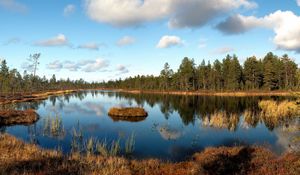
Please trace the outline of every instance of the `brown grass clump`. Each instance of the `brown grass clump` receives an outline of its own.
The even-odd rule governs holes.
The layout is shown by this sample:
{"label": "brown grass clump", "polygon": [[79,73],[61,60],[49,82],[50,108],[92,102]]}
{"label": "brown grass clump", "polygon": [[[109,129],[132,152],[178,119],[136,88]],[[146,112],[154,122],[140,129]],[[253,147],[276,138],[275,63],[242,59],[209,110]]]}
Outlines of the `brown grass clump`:
{"label": "brown grass clump", "polygon": [[0,126],[6,126],[20,124],[31,124],[36,122],[39,118],[39,116],[34,110],[30,109],[28,110],[22,111],[14,110],[4,111],[0,111]]}
{"label": "brown grass clump", "polygon": [[125,117],[125,118],[128,117],[147,117],[148,113],[145,110],[145,109],[138,107],[132,107],[128,108],[111,108],[108,113],[109,116],[120,117],[120,118]]}
{"label": "brown grass clump", "polygon": [[189,174],[193,175],[206,174],[212,174],[216,175],[223,174],[241,174],[250,175],[254,174],[271,175],[287,175],[300,174],[300,157],[299,153],[289,153],[279,157],[275,155],[267,149],[260,147],[247,147],[243,146],[237,147],[231,147],[208,148],[201,152],[197,153],[189,160],[176,163],[166,162],[156,159],[134,160],[127,159],[120,157],[106,157],[91,155],[81,155],[77,153],[70,155],[64,155],[56,151],[44,150],[32,144],[27,144],[7,134],[0,136],[0,174],[76,174],[103,174],[108,175],[112,174],[125,175],[176,175]]}
{"label": "brown grass clump", "polygon": [[283,118],[295,116],[300,114],[299,108],[296,102],[290,101],[286,101],[278,102],[270,100],[263,100],[259,102],[259,106],[262,111],[261,114],[262,115],[266,117],[276,118],[281,119],[285,119]]}

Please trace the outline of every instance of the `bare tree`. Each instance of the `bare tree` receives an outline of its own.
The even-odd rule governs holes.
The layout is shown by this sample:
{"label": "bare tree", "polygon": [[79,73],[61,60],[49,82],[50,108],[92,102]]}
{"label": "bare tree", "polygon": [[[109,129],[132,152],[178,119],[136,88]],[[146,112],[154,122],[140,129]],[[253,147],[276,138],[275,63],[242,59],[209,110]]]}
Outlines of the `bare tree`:
{"label": "bare tree", "polygon": [[41,53],[36,53],[34,54],[29,56],[28,60],[29,62],[29,67],[32,68],[32,71],[34,78],[36,75],[37,68],[40,63],[39,64],[39,59],[41,55]]}

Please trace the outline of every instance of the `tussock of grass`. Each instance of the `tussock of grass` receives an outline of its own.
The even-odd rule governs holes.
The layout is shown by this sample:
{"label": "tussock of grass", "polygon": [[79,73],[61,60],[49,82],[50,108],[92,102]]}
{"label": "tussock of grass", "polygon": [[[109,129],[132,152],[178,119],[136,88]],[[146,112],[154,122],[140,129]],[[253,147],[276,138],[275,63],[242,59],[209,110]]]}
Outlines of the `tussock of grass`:
{"label": "tussock of grass", "polygon": [[292,101],[286,101],[278,102],[270,100],[263,100],[259,102],[259,106],[262,111],[261,114],[262,115],[266,117],[269,117],[274,118],[283,119],[287,117],[290,117],[299,115],[300,113],[297,103]]}
{"label": "tussock of grass", "polygon": [[297,153],[289,153],[282,156],[278,157],[266,149],[259,147],[234,147],[206,148],[203,152],[197,153],[189,160],[176,163],[165,162],[156,159],[136,160],[132,160],[119,157],[108,157],[91,155],[87,156],[76,153],[66,156],[56,151],[43,150],[36,146],[31,144],[25,144],[21,141],[9,135],[2,135],[0,138],[0,174],[104,174],[145,175],[143,174],[152,175],[174,175],[189,174],[193,175],[206,174],[291,174],[300,174],[300,155]]}
{"label": "tussock of grass", "polygon": [[0,126],[6,126],[20,124],[30,124],[34,123],[39,119],[39,115],[33,110],[29,109],[31,110],[20,111],[16,110],[2,111],[0,111]]}
{"label": "tussock of grass", "polygon": [[132,121],[140,121],[144,120],[147,116],[148,114],[143,108],[137,107],[120,108],[114,107],[109,110],[108,115],[115,121],[121,120]]}

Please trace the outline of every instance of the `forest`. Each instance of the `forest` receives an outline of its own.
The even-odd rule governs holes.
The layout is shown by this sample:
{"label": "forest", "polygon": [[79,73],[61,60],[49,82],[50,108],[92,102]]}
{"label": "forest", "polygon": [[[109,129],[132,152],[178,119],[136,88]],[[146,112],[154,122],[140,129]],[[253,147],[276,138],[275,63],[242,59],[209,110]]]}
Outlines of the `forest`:
{"label": "forest", "polygon": [[50,79],[47,79],[45,76],[41,77],[36,74],[38,69],[39,61],[41,54],[37,53],[30,56],[27,61],[29,66],[28,70],[24,70],[23,75],[16,69],[11,69],[9,68],[5,59],[2,59],[0,67],[0,95],[20,93],[27,93],[40,92],[56,90],[79,89],[84,89],[95,88],[99,87],[99,84],[92,82],[87,82],[83,79],[75,80],[70,80],[69,78],[65,79],[57,79],[54,73]]}
{"label": "forest", "polygon": [[28,93],[52,90],[102,88],[143,89],[146,90],[178,90],[185,91],[208,90],[220,91],[227,90],[297,90],[300,86],[300,71],[297,64],[290,58],[286,54],[280,57],[270,52],[264,58],[259,59],[254,56],[247,58],[242,65],[236,55],[227,55],[222,61],[216,60],[212,64],[203,60],[201,64],[197,66],[194,60],[186,57],[182,61],[177,71],[173,71],[168,63],[165,64],[159,76],[147,75],[140,75],[133,77],[105,82],[87,82],[82,79],[77,80],[63,79],[57,80],[54,74],[50,79],[36,75],[39,63],[40,54],[31,54],[28,60],[31,66],[30,70],[24,70],[23,75],[16,69],[9,68],[5,59],[1,60],[0,79],[0,94]]}
{"label": "forest", "polygon": [[216,60],[211,64],[208,60],[207,64],[204,59],[201,64],[197,66],[194,60],[187,57],[183,59],[177,71],[173,71],[168,63],[165,64],[159,76],[155,76],[151,75],[130,77],[123,80],[109,81],[106,83],[102,84],[102,87],[111,88],[133,89],[156,90],[176,90],[185,91],[208,90],[218,91],[233,90],[265,90],[269,91],[276,90],[295,90],[300,88],[300,71],[297,64],[286,54],[280,57],[270,52],[260,59],[253,56],[246,59],[243,64],[240,63],[238,57],[235,55],[227,55],[222,61]]}

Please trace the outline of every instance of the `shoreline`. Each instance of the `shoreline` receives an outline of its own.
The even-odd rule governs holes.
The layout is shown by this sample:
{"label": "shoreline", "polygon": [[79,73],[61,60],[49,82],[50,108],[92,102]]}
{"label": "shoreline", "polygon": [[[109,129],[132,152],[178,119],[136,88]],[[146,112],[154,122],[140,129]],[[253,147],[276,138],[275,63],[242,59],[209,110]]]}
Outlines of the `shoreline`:
{"label": "shoreline", "polygon": [[231,91],[208,91],[210,90],[204,91],[170,91],[148,90],[135,90],[123,89],[101,88],[96,88],[94,89],[80,89],[62,90],[42,92],[40,92],[29,94],[25,94],[19,93],[12,95],[2,95],[0,99],[0,105],[6,104],[35,101],[44,100],[53,95],[60,95],[78,92],[80,91],[97,90],[109,90],[119,92],[134,94],[155,94],[168,95],[191,96],[207,96],[234,97],[238,97],[271,96],[289,96],[291,97],[300,95],[300,91],[235,91],[237,92]]}
{"label": "shoreline", "polygon": [[49,96],[56,95],[60,95],[72,93],[82,91],[82,89],[77,89],[79,90],[61,90],[53,91],[41,92],[29,94],[23,94],[19,93],[14,95],[2,96],[1,95],[0,101],[0,105],[7,104],[23,102],[27,102],[43,100],[47,99]]}
{"label": "shoreline", "polygon": [[0,156],[0,174],[124,174],[128,175],[133,174],[162,174],[169,175],[192,174],[260,174],[296,174],[300,171],[299,166],[300,156],[297,152],[293,153],[288,153],[278,156],[273,153],[267,148],[255,146],[216,147],[210,147],[195,153],[185,161],[175,162],[161,161],[163,160],[152,158],[148,158],[140,160],[136,159],[116,156],[105,157],[100,155],[75,153],[64,155],[59,151],[55,150],[45,149],[33,144],[27,143],[9,134],[2,134],[0,137],[0,150],[2,154]]}
{"label": "shoreline", "polygon": [[104,90],[114,90],[120,92],[135,94],[154,94],[171,95],[175,95],[194,96],[222,96],[227,97],[225,96],[232,97],[245,97],[250,96],[248,97],[255,96],[296,96],[300,95],[300,91],[168,91],[148,90],[138,90],[118,89],[101,89]]}

